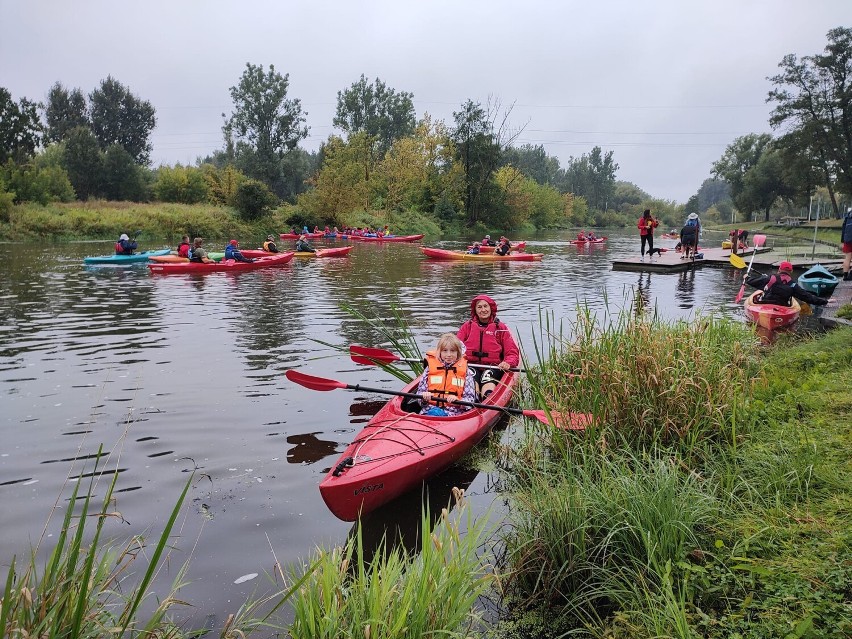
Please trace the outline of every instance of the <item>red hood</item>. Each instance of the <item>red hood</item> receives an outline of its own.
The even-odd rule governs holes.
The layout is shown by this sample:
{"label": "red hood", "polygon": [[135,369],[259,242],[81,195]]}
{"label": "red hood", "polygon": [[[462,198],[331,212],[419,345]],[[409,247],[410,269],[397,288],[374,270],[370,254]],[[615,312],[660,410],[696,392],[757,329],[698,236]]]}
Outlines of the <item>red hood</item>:
{"label": "red hood", "polygon": [[475,311],[475,307],[478,301],[483,300],[489,304],[491,311],[491,315],[490,319],[493,320],[497,314],[497,304],[493,299],[486,295],[476,295],[471,302],[470,308],[471,314],[471,319],[475,321],[479,321],[478,317]]}

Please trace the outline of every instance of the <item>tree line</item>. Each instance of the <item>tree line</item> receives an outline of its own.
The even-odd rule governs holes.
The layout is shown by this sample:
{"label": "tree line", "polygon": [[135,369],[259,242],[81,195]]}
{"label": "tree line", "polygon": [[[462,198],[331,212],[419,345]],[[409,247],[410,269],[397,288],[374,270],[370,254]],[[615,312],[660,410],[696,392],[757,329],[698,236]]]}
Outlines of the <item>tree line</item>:
{"label": "tree line", "polygon": [[230,92],[232,113],[223,115],[223,148],[189,166],[150,167],[150,136],[156,124],[155,107],[110,76],[88,94],[54,83],[43,105],[22,97],[16,103],[7,89],[0,87],[0,211],[14,203],[101,199],[224,204],[252,219],[285,202],[295,223],[340,224],[368,223],[389,215],[430,220],[444,227],[477,226],[505,228],[632,224],[642,208],[652,208],[665,225],[677,226],[686,212],[699,212],[723,222],[760,213],[768,220],[773,207],[800,206],[822,188],[839,216],[846,194],[852,193],[852,93],[849,89],[852,64],[852,30],[840,28],[829,30],[825,53],[806,57],[784,56],[767,100],[776,104],[769,122],[779,135],[753,134],[735,139],[713,166],[712,174],[685,205],[655,199],[634,184],[618,180],[614,153],[597,147],[562,166],[540,146],[514,144],[521,130],[510,127],[511,108],[491,99],[484,103],[466,99],[453,114],[451,122],[435,121],[427,113],[416,119],[413,95],[364,76],[338,93],[333,125],[341,132],[330,136],[315,153],[299,146],[309,132],[300,100],[289,96],[289,75],[249,63]]}

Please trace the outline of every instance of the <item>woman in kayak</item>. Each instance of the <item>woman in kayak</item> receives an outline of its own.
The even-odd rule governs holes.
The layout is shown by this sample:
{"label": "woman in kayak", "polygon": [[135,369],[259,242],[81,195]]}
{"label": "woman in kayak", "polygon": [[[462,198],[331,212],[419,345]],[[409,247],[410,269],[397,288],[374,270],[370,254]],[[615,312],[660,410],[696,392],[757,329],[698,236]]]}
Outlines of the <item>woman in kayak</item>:
{"label": "woman in kayak", "polygon": [[274,241],[274,235],[268,235],[265,242],[263,244],[263,250],[270,253],[278,253],[279,251]]}
{"label": "woman in kayak", "polygon": [[471,363],[491,365],[491,368],[475,368],[475,376],[480,397],[485,398],[495,389],[498,382],[509,368],[517,367],[520,361],[519,351],[510,331],[497,317],[497,303],[487,295],[477,295],[471,302],[471,319],[465,322],[457,332],[457,336],[466,347],[465,356]]}
{"label": "woman in kayak", "polygon": [[502,238],[500,243],[495,250],[495,254],[499,255],[504,256],[509,254],[511,250],[511,244],[507,238]]}
{"label": "woman in kayak", "polygon": [[459,339],[452,333],[446,333],[440,336],[434,351],[426,352],[426,368],[418,383],[417,392],[422,398],[421,414],[433,416],[453,416],[468,411],[471,407],[451,404],[456,400],[476,402],[476,386],[474,373],[463,356],[464,347]]}

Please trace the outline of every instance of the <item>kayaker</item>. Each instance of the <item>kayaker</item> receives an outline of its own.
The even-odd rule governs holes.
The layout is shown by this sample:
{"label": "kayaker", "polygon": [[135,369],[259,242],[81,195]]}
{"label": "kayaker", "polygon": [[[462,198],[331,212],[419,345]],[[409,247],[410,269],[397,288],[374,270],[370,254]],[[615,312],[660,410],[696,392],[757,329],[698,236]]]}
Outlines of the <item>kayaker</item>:
{"label": "kayaker", "polygon": [[481,245],[479,241],[475,241],[471,248],[469,248],[466,252],[466,253],[471,254],[480,254],[480,247]]}
{"label": "kayaker", "polygon": [[650,252],[653,248],[653,231],[659,224],[658,220],[651,215],[650,209],[645,209],[642,216],[637,222],[637,228],[639,229],[641,245],[640,251],[643,262],[647,243],[650,258]]}
{"label": "kayaker", "polygon": [[226,245],[224,259],[227,260],[233,260],[240,262],[251,263],[256,261],[252,258],[245,257],[238,248],[238,240],[233,239]]}
{"label": "kayaker", "polygon": [[472,299],[470,306],[471,319],[462,324],[456,335],[466,347],[465,356],[471,363],[493,365],[493,368],[475,368],[475,375],[479,396],[485,398],[495,389],[498,382],[509,368],[517,367],[520,361],[519,350],[508,327],[497,318],[497,303],[487,295],[478,295]]}
{"label": "kayaker", "polygon": [[115,245],[115,253],[118,255],[133,255],[134,251],[138,246],[135,240],[131,240],[126,233],[122,233]]}
{"label": "kayaker", "polygon": [[509,254],[511,250],[511,244],[507,238],[502,238],[500,243],[495,250],[495,254],[503,256]]}
{"label": "kayaker", "polygon": [[310,252],[315,253],[316,251],[308,242],[305,234],[301,234],[296,242],[295,247],[295,251],[300,252]]}
{"label": "kayaker", "polygon": [[795,284],[792,277],[793,267],[792,263],[788,261],[782,261],[778,268],[778,272],[770,277],[768,282],[764,287],[760,299],[755,301],[762,304],[773,304],[783,306],[790,306]]}
{"label": "kayaker", "polygon": [[426,352],[426,368],[418,383],[417,392],[423,398],[420,414],[435,416],[452,416],[471,410],[469,406],[452,405],[451,401],[458,400],[469,402],[476,402],[476,385],[474,372],[463,355],[464,348],[460,340],[453,333],[446,333],[440,336],[434,351]]}
{"label": "kayaker", "polygon": [[197,236],[193,241],[193,246],[191,251],[190,260],[191,262],[200,263],[209,263],[214,261],[208,257],[206,249],[202,248],[203,238]]}
{"label": "kayaker", "polygon": [[481,240],[481,245],[486,246],[497,246],[497,242],[491,239],[491,238],[490,234],[486,234],[482,241]]}
{"label": "kayaker", "polygon": [[189,235],[183,235],[181,241],[177,248],[177,253],[179,257],[189,258],[190,254],[191,246],[189,242]]}
{"label": "kayaker", "polygon": [[263,244],[263,250],[270,253],[278,253],[279,251],[274,241],[274,236],[270,234],[267,236],[266,240]]}

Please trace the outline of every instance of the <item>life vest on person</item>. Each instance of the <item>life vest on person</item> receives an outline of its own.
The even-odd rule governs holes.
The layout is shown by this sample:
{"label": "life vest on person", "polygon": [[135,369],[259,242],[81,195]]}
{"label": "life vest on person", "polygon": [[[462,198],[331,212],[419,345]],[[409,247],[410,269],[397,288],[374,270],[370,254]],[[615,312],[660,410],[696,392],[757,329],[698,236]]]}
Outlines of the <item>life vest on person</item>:
{"label": "life vest on person", "polygon": [[124,249],[120,241],[115,243],[114,250],[115,250],[115,254],[119,255],[124,253]]}
{"label": "life vest on person", "polygon": [[277,246],[271,241],[266,240],[263,244],[263,250],[267,252],[278,252]]}
{"label": "life vest on person", "polygon": [[177,253],[178,251],[178,256],[182,257],[187,258],[189,257],[190,249],[190,243],[182,243],[178,245]]}
{"label": "life vest on person", "polygon": [[506,329],[499,328],[499,320],[495,319],[484,326],[477,321],[469,320],[470,330],[467,339],[462,340],[468,350],[466,355],[477,363],[486,364],[499,364],[503,359],[503,347],[497,336],[497,331]]}
{"label": "life vest on person", "polygon": [[430,393],[448,401],[461,400],[463,396],[468,367],[467,361],[463,356],[449,367],[440,360],[435,351],[430,351],[425,354],[428,366],[427,391]]}

